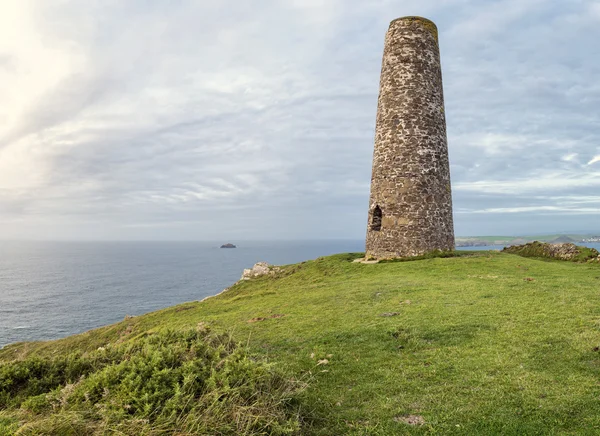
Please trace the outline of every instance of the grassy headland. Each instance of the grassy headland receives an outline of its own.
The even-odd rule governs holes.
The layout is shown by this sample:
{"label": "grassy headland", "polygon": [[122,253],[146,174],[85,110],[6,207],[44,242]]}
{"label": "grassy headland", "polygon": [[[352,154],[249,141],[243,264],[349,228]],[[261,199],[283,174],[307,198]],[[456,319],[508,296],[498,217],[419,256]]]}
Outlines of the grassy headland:
{"label": "grassy headland", "polygon": [[[189,412],[204,395],[227,403],[232,387],[254,386],[254,377],[265,382],[256,389],[258,402],[265,408],[244,409],[254,398],[245,391],[233,395],[235,403],[221,415],[232,423],[246,411],[262,425],[244,421],[246,433],[353,434],[469,434],[502,435],[595,434],[600,427],[600,265],[538,260],[499,252],[464,252],[461,256],[364,265],[351,262],[361,254],[336,255],[285,267],[277,274],[240,282],[229,290],[205,301],[183,304],[57,341],[15,344],[0,351],[0,377],[4,369],[4,385],[37,361],[0,400],[0,434],[21,430],[23,434],[41,434],[58,419],[68,423],[69,416],[88,432],[128,431],[138,424],[140,433],[169,434],[168,423],[194,423],[210,402]],[[141,370],[144,355],[149,363],[146,374],[168,376],[172,367],[181,372],[181,378],[164,384],[163,394],[176,385],[173,397],[188,394],[186,409],[178,401],[153,397],[147,387],[132,375]],[[84,379],[76,372],[69,381],[63,374],[53,379],[47,368],[71,355],[89,363]],[[204,380],[222,380],[193,391],[180,390],[194,381],[194,373]],[[242,434],[232,426],[213,431],[197,428],[200,434]],[[220,335],[226,331],[243,344],[232,348]],[[173,340],[178,358],[171,361],[164,354]],[[125,380],[141,394],[122,399],[128,390]],[[141,415],[130,413],[132,400],[140,405]],[[185,362],[205,369],[185,372]],[[134,420],[130,427],[119,425],[120,420]],[[94,394],[99,406],[87,407]],[[273,386],[271,400],[264,386]],[[234,368],[225,374],[218,373],[223,367]],[[181,435],[192,429],[181,424]],[[152,396],[156,403],[144,406]],[[110,353],[111,360],[97,353]]]}
{"label": "grassy headland", "polygon": [[456,246],[462,247],[477,246],[500,245],[512,245],[523,244],[529,242],[537,241],[550,243],[579,242],[583,242],[588,239],[595,241],[599,237],[591,234],[549,234],[547,235],[532,235],[510,236],[456,236]]}

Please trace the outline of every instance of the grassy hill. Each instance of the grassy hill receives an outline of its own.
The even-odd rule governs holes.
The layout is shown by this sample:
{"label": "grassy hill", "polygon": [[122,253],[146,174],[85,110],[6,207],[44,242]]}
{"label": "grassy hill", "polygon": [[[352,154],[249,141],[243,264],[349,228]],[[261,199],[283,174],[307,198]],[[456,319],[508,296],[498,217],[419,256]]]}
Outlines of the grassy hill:
{"label": "grassy hill", "polygon": [[[285,267],[279,273],[238,283],[229,290],[205,301],[183,304],[57,341],[15,344],[0,351],[0,401],[0,433],[54,434],[94,434],[172,434],[175,427],[180,434],[315,434],[326,435],[455,434],[502,435],[597,434],[600,424],[600,265],[530,259],[497,252],[465,252],[458,257],[364,265],[351,262],[361,254],[336,255]],[[147,390],[150,377],[165,384]],[[200,420],[220,420],[202,428]]]}

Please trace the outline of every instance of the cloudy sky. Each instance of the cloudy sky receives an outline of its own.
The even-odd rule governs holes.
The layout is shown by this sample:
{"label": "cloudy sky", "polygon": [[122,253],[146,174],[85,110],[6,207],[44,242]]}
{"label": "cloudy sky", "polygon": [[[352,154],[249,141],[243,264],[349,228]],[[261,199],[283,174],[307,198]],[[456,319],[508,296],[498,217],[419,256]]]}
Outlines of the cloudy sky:
{"label": "cloudy sky", "polygon": [[384,35],[392,18],[418,14],[434,20],[439,27],[457,235],[508,234],[563,231],[600,232],[600,0],[394,0],[170,0],[53,0],[2,0],[0,7],[0,239],[197,239],[201,240],[363,238],[365,234],[378,86]]}

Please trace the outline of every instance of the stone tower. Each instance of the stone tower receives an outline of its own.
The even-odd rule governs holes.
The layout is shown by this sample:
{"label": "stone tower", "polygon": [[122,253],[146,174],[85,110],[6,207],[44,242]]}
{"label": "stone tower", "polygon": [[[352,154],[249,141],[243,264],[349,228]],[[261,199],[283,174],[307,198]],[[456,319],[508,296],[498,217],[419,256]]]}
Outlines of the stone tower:
{"label": "stone tower", "polygon": [[404,17],[392,21],[386,34],[380,83],[366,245],[367,257],[384,258],[420,255],[433,250],[454,250],[454,235],[449,164],[437,28],[433,22],[420,17]]}

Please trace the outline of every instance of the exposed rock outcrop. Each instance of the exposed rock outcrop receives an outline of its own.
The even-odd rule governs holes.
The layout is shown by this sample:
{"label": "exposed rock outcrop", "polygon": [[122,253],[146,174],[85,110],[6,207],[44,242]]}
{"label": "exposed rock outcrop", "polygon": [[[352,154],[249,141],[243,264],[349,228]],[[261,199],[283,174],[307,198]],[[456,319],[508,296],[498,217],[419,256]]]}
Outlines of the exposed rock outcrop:
{"label": "exposed rock outcrop", "polygon": [[578,246],[572,243],[566,243],[552,244],[535,241],[522,245],[514,245],[503,249],[502,251],[527,257],[532,257],[551,258],[561,260],[580,262],[600,262],[600,253],[595,249],[583,246]]}
{"label": "exposed rock outcrop", "polygon": [[274,275],[281,270],[280,268],[269,264],[266,262],[258,262],[250,269],[244,269],[241,280],[248,280],[257,277],[265,275]]}

